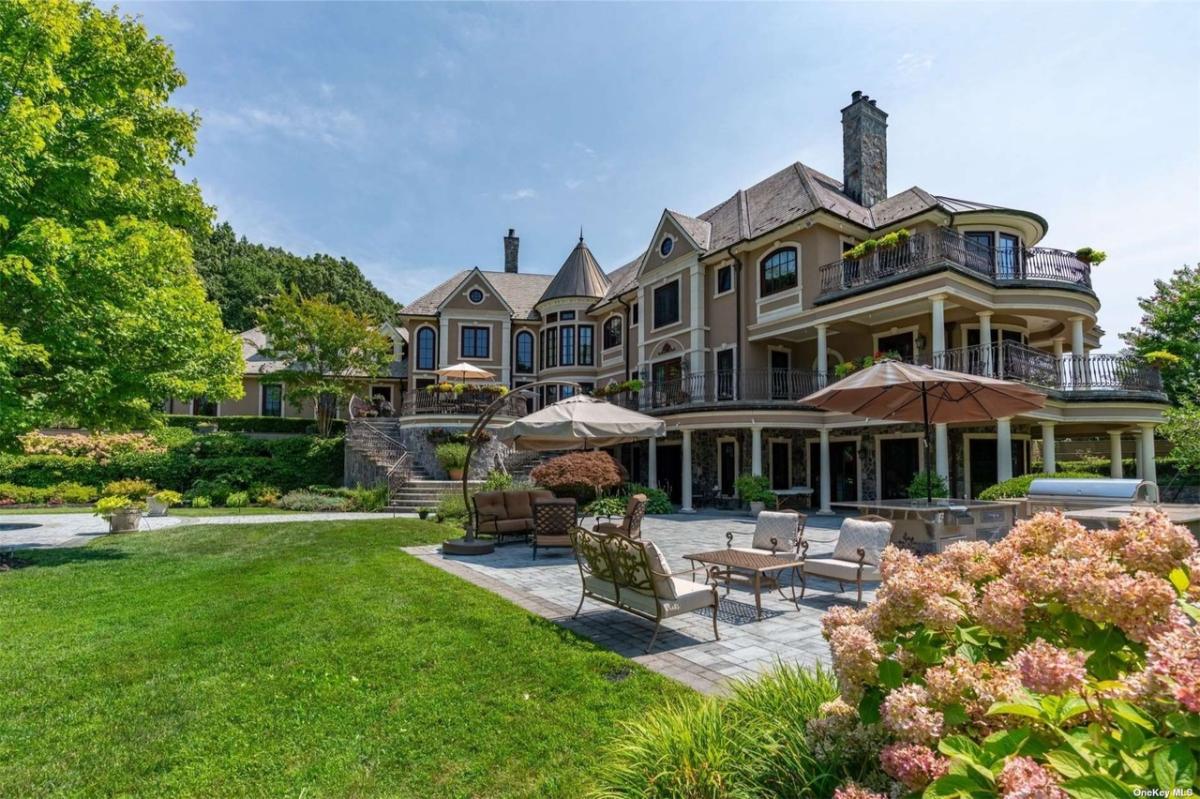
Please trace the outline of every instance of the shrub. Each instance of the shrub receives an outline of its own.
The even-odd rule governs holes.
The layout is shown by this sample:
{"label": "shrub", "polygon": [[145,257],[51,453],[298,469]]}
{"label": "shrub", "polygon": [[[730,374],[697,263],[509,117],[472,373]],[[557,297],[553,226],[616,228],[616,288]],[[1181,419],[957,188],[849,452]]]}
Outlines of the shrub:
{"label": "shrub", "polygon": [[628,496],[614,496],[602,496],[584,506],[584,515],[592,517],[607,517],[624,515]]}
{"label": "shrub", "polygon": [[149,435],[138,433],[112,434],[76,434],[48,435],[37,432],[32,432],[18,437],[23,452],[28,455],[47,454],[89,458],[103,465],[115,454],[121,452],[165,452],[165,446]]}
{"label": "shrub", "polygon": [[229,495],[234,492],[234,488],[226,482],[218,480],[206,480],[202,479],[195,482],[192,487],[185,495],[193,500],[193,506],[195,505],[194,498],[203,497],[218,505],[225,505]]}
{"label": "shrub", "polygon": [[1018,523],[999,543],[963,542],[924,560],[891,546],[883,552],[878,598],[868,609],[837,608],[822,620],[843,700],[857,710],[861,727],[880,730],[890,742],[880,750],[879,765],[907,791],[928,789],[927,796],[988,796],[1105,797],[1132,796],[1138,786],[1153,785],[1170,795],[1173,787],[1193,783],[1200,736],[1200,554],[1195,536],[1159,511],[1134,512],[1115,530],[1089,530],[1057,513],[1044,513]]}
{"label": "shrub", "polygon": [[352,489],[343,489],[344,496],[349,500],[347,510],[365,512],[372,512],[382,510],[387,506],[389,499],[389,492],[387,484],[380,484],[374,487],[366,488],[359,486]]}
{"label": "shrub", "polygon": [[464,443],[450,442],[444,442],[435,448],[436,457],[440,465],[447,470],[457,470],[465,468],[468,452],[468,445]]}
{"label": "shrub", "polygon": [[919,472],[914,476],[907,489],[909,500],[924,500],[931,496],[935,498],[949,498],[949,489],[945,480],[940,474],[934,473]]}
{"label": "shrub", "polygon": [[509,473],[499,470],[490,470],[485,479],[481,490],[488,491],[502,491],[512,488],[514,484],[514,479]]}
{"label": "shrub", "polygon": [[135,508],[141,508],[143,503],[124,495],[111,495],[100,498],[95,505],[95,515],[104,517],[108,517],[120,511]]}
{"label": "shrub", "polygon": [[626,478],[624,470],[608,453],[600,451],[571,452],[552,459],[534,468],[531,473],[534,483],[562,495],[574,496],[582,500],[589,500],[601,493],[621,486]]}
{"label": "shrub", "polygon": [[67,481],[74,481],[84,484],[99,485],[105,481],[104,468],[87,457],[58,455],[10,455],[0,457],[0,482],[10,483],[18,485],[44,488]]}
{"label": "shrub", "polygon": [[238,491],[229,494],[225,501],[226,507],[233,508],[243,508],[250,505],[250,498],[248,493],[244,491]]}
{"label": "shrub", "polygon": [[770,489],[770,479],[763,475],[741,475],[735,481],[735,490],[743,502],[763,502],[772,505],[775,501],[775,496]]}
{"label": "shrub", "polygon": [[262,505],[271,505],[275,504],[282,494],[277,487],[267,485],[255,484],[250,487],[249,493],[255,503]]}
{"label": "shrub", "polygon": [[149,481],[137,479],[125,479],[110,482],[105,485],[101,493],[104,497],[122,496],[137,500],[143,500],[155,491],[155,486]]}
{"label": "shrub", "polygon": [[175,506],[181,504],[183,500],[183,496],[178,492],[170,490],[163,490],[154,494],[153,498],[160,503],[168,507]]}
{"label": "shrub", "polygon": [[210,497],[202,495],[192,496],[190,501],[193,508],[202,509],[212,507],[213,503]]}
{"label": "shrub", "polygon": [[436,511],[441,520],[459,525],[465,524],[469,516],[468,510],[460,491],[453,491],[440,496]]}
{"label": "shrub", "polygon": [[88,504],[96,500],[100,492],[95,488],[71,482],[65,482],[49,488],[51,498],[55,498],[66,504]]}
{"label": "shrub", "polygon": [[279,507],[292,510],[315,512],[333,512],[346,510],[350,501],[346,497],[336,496],[330,496],[306,490],[294,490],[285,494],[277,503]]}
{"label": "shrub", "polygon": [[625,497],[636,494],[645,494],[647,498],[646,514],[669,514],[674,512],[674,507],[665,491],[657,488],[651,488],[643,485],[630,483],[626,487]]}
{"label": "shrub", "polygon": [[1026,497],[1032,481],[1041,478],[1096,478],[1096,474],[1085,472],[1067,472],[1061,471],[1054,474],[1042,473],[1024,475],[1012,478],[984,489],[976,499],[986,501],[992,501],[1002,499],[1014,499]]}
{"label": "shrub", "polygon": [[[266,433],[300,435],[312,434],[316,432],[316,422],[310,419],[282,417],[240,416],[206,416],[170,415],[165,418],[168,426],[187,428],[193,430],[200,425],[216,425],[219,430],[227,432],[256,433]],[[340,435],[345,433],[345,420],[333,420],[332,432]]]}
{"label": "shrub", "polygon": [[16,485],[9,483],[0,483],[0,505],[27,504],[38,504],[46,502],[49,497],[49,489]]}

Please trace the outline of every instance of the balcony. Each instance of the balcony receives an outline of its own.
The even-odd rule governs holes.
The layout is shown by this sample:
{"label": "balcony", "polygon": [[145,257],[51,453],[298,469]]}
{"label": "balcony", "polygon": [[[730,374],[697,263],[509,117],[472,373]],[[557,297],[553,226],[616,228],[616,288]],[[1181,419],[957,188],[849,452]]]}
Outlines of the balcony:
{"label": "balcony", "polygon": [[[498,395],[494,392],[466,390],[460,393],[448,392],[431,392],[423,390],[405,392],[402,397],[400,407],[396,410],[397,415],[406,416],[428,414],[478,416]],[[505,396],[505,401],[497,415],[501,417],[523,417],[528,411],[526,399],[514,392]]]}
{"label": "balcony", "polygon": [[1020,284],[1049,284],[1074,288],[1091,293],[1090,266],[1068,251],[1041,247],[1018,249],[982,246],[950,228],[940,228],[934,231],[912,235],[906,243],[854,259],[843,259],[820,267],[820,291],[815,301],[820,304],[870,288],[875,288],[937,271],[951,270],[986,280],[997,286]]}

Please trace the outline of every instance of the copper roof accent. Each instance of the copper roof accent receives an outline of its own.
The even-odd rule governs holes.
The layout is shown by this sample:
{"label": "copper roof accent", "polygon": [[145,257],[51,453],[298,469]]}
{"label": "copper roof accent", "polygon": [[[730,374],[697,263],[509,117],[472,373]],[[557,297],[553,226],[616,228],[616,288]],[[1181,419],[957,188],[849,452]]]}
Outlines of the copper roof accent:
{"label": "copper roof accent", "polygon": [[609,280],[581,236],[579,242],[573,249],[541,296],[538,303],[553,299],[572,297],[597,298],[604,297],[610,285]]}

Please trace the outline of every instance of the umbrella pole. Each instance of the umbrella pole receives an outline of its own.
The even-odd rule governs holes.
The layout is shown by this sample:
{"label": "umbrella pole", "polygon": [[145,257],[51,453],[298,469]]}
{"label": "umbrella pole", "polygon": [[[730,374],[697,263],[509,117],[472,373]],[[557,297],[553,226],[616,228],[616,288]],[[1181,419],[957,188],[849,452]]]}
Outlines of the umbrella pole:
{"label": "umbrella pole", "polygon": [[927,398],[927,388],[923,383],[921,389],[924,430],[925,460],[925,471],[927,494],[927,503],[932,506],[931,465],[931,456],[929,416]]}

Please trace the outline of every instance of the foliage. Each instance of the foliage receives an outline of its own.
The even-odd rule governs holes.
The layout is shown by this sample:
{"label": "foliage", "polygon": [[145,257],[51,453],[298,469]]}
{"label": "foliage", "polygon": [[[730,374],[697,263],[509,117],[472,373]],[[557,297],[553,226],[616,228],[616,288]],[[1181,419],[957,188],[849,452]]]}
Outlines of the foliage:
{"label": "foliage", "polygon": [[940,474],[922,471],[915,474],[907,489],[908,499],[917,500],[923,500],[930,497],[937,498],[944,498],[949,497],[949,489],[945,480]]}
{"label": "foliage", "polygon": [[595,450],[568,453],[551,459],[535,467],[530,474],[535,484],[560,494],[589,500],[595,496],[620,486],[627,477],[623,468],[606,452]]}
{"label": "foliage", "polygon": [[820,715],[822,706],[837,697],[832,674],[823,670],[781,665],[756,680],[735,683],[732,697],[694,697],[669,703],[628,724],[604,751],[600,769],[601,788],[594,795],[607,799],[714,799],[828,796],[844,772],[836,761],[832,768],[824,762],[832,759],[829,752],[814,752],[805,725]]}
{"label": "foliage", "polygon": [[176,506],[182,503],[183,497],[181,493],[171,490],[162,490],[153,494],[153,498],[158,502],[168,507]]}
{"label": "foliage", "polygon": [[4,398],[0,437],[65,419],[87,427],[128,428],[150,422],[168,396],[240,397],[242,361],[237,343],[227,334],[194,269],[190,235],[206,229],[211,217],[195,184],[182,182],[175,172],[192,152],[199,116],[170,103],[171,94],[185,82],[168,46],[135,19],[85,3],[21,0],[0,4],[0,299],[0,398]]}
{"label": "foliage", "polygon": [[[425,431],[426,440],[435,445],[447,442],[467,444],[469,439],[467,430],[451,429],[440,427],[432,427]],[[478,433],[476,441],[481,443],[491,441],[493,435],[485,429]]]}
{"label": "foliage", "polygon": [[464,443],[448,442],[437,445],[435,449],[435,455],[440,465],[447,470],[457,470],[465,468],[468,454],[468,445]]}
{"label": "foliage", "polygon": [[[238,416],[171,415],[166,417],[166,424],[173,427],[181,427],[193,429],[201,425],[212,425],[225,432],[264,433],[296,435],[312,434],[316,432],[316,421],[311,419],[288,417]],[[333,434],[345,433],[346,421],[334,419],[329,427]]]}
{"label": "foliage", "polygon": [[37,432],[33,432],[17,437],[24,454],[49,454],[87,457],[101,464],[107,463],[114,454],[134,452],[166,452],[166,447],[152,436],[142,433],[108,434],[77,434],[48,435]]}
{"label": "foliage", "polygon": [[137,500],[142,500],[155,492],[155,486],[149,481],[133,478],[109,482],[103,488],[101,492],[102,497],[122,496]]}
{"label": "foliage", "polygon": [[132,509],[139,509],[143,506],[141,502],[128,496],[119,495],[101,497],[96,503],[95,508],[95,515],[105,517],[109,517],[119,512]]}
{"label": "foliage", "polygon": [[586,505],[583,510],[583,515],[589,517],[615,517],[624,515],[627,504],[628,496],[611,495],[598,497]]}
{"label": "foliage", "polygon": [[1083,247],[1076,250],[1075,254],[1078,259],[1090,265],[1095,266],[1103,262],[1107,259],[1106,253],[1090,247]]}
{"label": "foliage", "polygon": [[602,386],[597,387],[593,392],[593,396],[602,398],[627,393],[635,394],[641,391],[644,387],[644,382],[639,379],[631,379],[619,382],[614,381]]}
{"label": "foliage", "polygon": [[306,299],[295,288],[275,295],[270,304],[259,312],[260,324],[270,344],[261,350],[265,356],[282,361],[286,367],[276,373],[293,401],[313,400],[316,404],[318,433],[324,436],[330,435],[336,407],[355,393],[361,393],[368,378],[383,374],[393,357],[393,342],[378,330],[379,321],[332,302],[323,294]]}
{"label": "foliage", "polygon": [[394,321],[398,305],[371,283],[354,263],[345,259],[322,254],[300,257],[277,247],[267,247],[238,237],[228,222],[223,222],[197,238],[194,245],[196,269],[206,288],[209,296],[219,307],[225,327],[233,331],[242,332],[256,324],[256,310],[286,288],[294,286],[306,296],[325,294],[334,302],[361,314],[383,321]]}
{"label": "foliage", "polygon": [[[1172,402],[1196,401],[1200,396],[1200,336],[1196,336],[1196,320],[1200,318],[1200,264],[1195,267],[1185,266],[1178,270],[1167,280],[1156,280],[1154,294],[1150,297],[1137,299],[1143,315],[1137,327],[1121,335],[1122,340],[1136,354],[1144,358],[1154,355],[1161,367],[1164,387]],[[1161,353],[1168,353],[1174,359],[1164,359]]]}
{"label": "foliage", "polygon": [[389,500],[389,491],[386,483],[382,483],[369,488],[361,487],[339,489],[339,494],[348,498],[347,511],[372,512],[383,510],[387,505]]}
{"label": "foliage", "polygon": [[193,497],[192,496],[190,503],[192,508],[197,509],[204,509],[212,507],[213,503],[212,499],[210,497],[202,495],[198,495]]}
{"label": "foliage", "polygon": [[229,494],[225,501],[226,507],[233,508],[244,508],[250,506],[250,497],[247,491],[237,491]]}
{"label": "foliage", "polygon": [[744,502],[761,502],[769,504],[774,504],[776,498],[771,489],[770,479],[764,475],[743,474],[735,480],[735,489],[738,496]]}
{"label": "foliage", "polygon": [[634,483],[626,484],[625,493],[626,497],[637,494],[643,494],[647,496],[647,502],[646,513],[653,515],[670,514],[674,512],[674,507],[665,491]]}
{"label": "foliage", "polygon": [[867,368],[885,360],[902,360],[901,354],[896,351],[878,351],[870,355],[836,364],[834,368],[834,374],[837,379],[842,379],[862,369]]}
{"label": "foliage", "polygon": [[1200,471],[1200,405],[1190,400],[1184,400],[1174,407],[1168,408],[1165,413],[1166,421],[1158,430],[1172,443],[1172,456],[1185,471]]}
{"label": "foliage", "polygon": [[1048,478],[1076,479],[1096,478],[1096,474],[1088,472],[1059,471],[1053,474],[1047,473],[1037,473],[1018,476],[991,486],[981,491],[977,499],[985,501],[992,501],[1002,499],[1016,499],[1026,497],[1034,479]]}
{"label": "foliage", "polygon": [[862,726],[880,729],[892,741],[880,751],[880,767],[899,783],[898,793],[925,791],[925,796],[1128,797],[1136,787],[1154,786],[1166,792],[1194,781],[1200,742],[1200,640],[1200,559],[1195,536],[1159,511],[1134,512],[1115,530],[1089,530],[1055,512],[1019,522],[999,543],[963,542],[923,559],[891,546],[882,553],[882,584],[872,605],[867,609],[836,608],[822,620],[843,701],[857,710]]}
{"label": "foliage", "polygon": [[99,494],[95,488],[72,482],[63,482],[49,487],[35,487],[15,485],[10,483],[0,483],[0,507],[12,505],[34,505],[87,504],[93,502]]}
{"label": "foliage", "polygon": [[444,494],[440,497],[435,511],[440,521],[444,521],[459,525],[465,524],[470,515],[461,492],[456,490]]}
{"label": "foliage", "polygon": [[853,260],[861,258],[877,250],[888,249],[907,243],[913,234],[907,229],[901,229],[885,235],[877,239],[867,239],[843,253],[843,259]]}
{"label": "foliage", "polygon": [[486,491],[502,491],[512,488],[514,484],[514,480],[511,474],[505,471],[493,469],[489,471],[483,483],[481,490]]}
{"label": "foliage", "polygon": [[333,511],[344,511],[348,509],[350,502],[348,498],[342,496],[321,494],[310,490],[295,490],[287,493],[277,502],[278,507],[290,510],[314,512]]}

